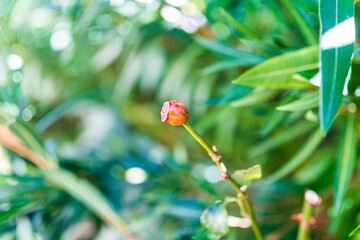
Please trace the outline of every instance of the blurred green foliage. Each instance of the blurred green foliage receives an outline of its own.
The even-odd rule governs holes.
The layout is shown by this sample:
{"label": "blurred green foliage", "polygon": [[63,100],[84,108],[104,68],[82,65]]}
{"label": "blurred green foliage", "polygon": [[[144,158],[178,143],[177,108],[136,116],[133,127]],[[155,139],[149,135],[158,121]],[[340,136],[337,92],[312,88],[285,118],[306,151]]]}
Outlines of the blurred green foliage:
{"label": "blurred green foliage", "polygon": [[[359,47],[355,44],[349,93],[344,99],[338,116],[326,137],[319,132],[318,88],[308,82],[319,72],[316,66],[282,78],[291,83],[303,81],[306,87],[297,85],[267,88],[266,84],[244,86],[231,83],[250,68],[278,55],[289,56],[317,43],[319,29],[318,0],[246,0],[242,1],[226,0],[137,0],[1,0],[0,5],[0,64],[1,114],[11,116],[4,122],[8,125],[22,127],[20,132],[28,134],[27,144],[34,146],[33,150],[53,161],[72,174],[56,184],[36,167],[15,153],[5,148],[0,148],[0,239],[94,239],[98,240],[127,239],[127,236],[104,223],[94,209],[76,196],[82,182],[101,191],[109,204],[140,239],[206,239],[206,230],[201,226],[200,217],[203,210],[234,192],[227,183],[219,182],[220,173],[207,155],[181,127],[172,127],[160,121],[160,109],[164,101],[175,99],[187,104],[190,114],[189,123],[211,143],[216,145],[231,172],[261,164],[263,179],[251,185],[249,194],[263,233],[270,239],[295,239],[298,224],[290,217],[301,211],[304,189],[312,188],[324,199],[317,212],[317,228],[312,239],[346,239],[348,234],[360,224],[360,203],[357,155],[349,160],[355,170],[345,172],[350,185],[340,207],[334,209],[334,187],[337,165],[342,156],[342,146],[348,142],[356,153],[356,135],[346,134],[357,129],[359,96]],[[254,239],[251,229],[231,228],[226,239]],[[302,65],[302,55],[296,54],[296,60],[286,62],[292,66]],[[229,206],[229,214],[238,215],[238,208]],[[355,21],[359,20],[359,3],[355,7]],[[78,182],[71,185],[71,193],[63,190],[73,181]],[[355,120],[349,120],[349,112],[356,116]],[[355,232],[352,239],[358,239],[359,235]]]}

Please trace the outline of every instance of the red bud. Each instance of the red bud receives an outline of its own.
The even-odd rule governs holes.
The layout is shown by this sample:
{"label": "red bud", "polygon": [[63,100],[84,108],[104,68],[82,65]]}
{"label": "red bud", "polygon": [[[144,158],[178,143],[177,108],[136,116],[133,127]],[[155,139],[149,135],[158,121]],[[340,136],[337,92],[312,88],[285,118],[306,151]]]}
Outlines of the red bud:
{"label": "red bud", "polygon": [[171,100],[164,103],[162,108],[161,111],[161,118],[162,122],[166,122],[172,125],[176,126],[185,124],[188,120],[189,114],[187,107],[182,103],[178,101],[174,100]]}

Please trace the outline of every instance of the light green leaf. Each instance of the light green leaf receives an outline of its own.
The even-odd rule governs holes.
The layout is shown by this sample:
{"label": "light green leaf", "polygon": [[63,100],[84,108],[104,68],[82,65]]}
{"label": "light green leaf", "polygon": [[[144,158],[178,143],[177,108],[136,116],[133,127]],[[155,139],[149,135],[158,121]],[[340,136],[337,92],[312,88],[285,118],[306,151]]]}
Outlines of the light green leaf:
{"label": "light green leaf", "polygon": [[339,147],[339,151],[337,159],[337,163],[335,179],[335,197],[334,199],[336,212],[339,213],[341,210],[342,204],[345,197],[346,193],[352,174],[354,170],[356,157],[357,134],[355,119],[355,115],[348,115],[346,122],[344,132],[341,143]]}
{"label": "light green leaf", "polygon": [[91,211],[106,222],[119,230],[124,233],[128,233],[129,231],[128,227],[124,220],[112,209],[108,200],[104,196],[101,192],[88,182],[79,178],[70,172],[59,169],[54,170],[49,170],[43,171],[45,178],[82,203]]}
{"label": "light green leaf", "polygon": [[224,236],[228,233],[229,229],[228,224],[228,215],[225,204],[221,201],[217,201],[212,205],[203,211],[203,212],[200,219],[202,224],[210,233],[216,237],[220,237]]}
{"label": "light green leaf", "polygon": [[248,185],[250,184],[252,180],[259,179],[262,177],[262,172],[261,167],[260,165],[256,165],[252,167],[244,170],[238,170],[234,172],[232,176],[236,182],[240,185]]}
{"label": "light green leaf", "polygon": [[315,92],[302,96],[303,97],[293,102],[277,107],[276,109],[282,111],[302,111],[311,109],[317,107],[319,103],[319,93],[320,92],[316,91]]}
{"label": "light green leaf", "polygon": [[318,55],[318,46],[312,46],[271,58],[263,63],[256,66],[247,71],[237,79],[233,81],[233,83],[250,86],[260,86],[268,88],[280,89],[293,88],[304,88],[312,86],[309,81],[302,77],[294,77],[297,73],[319,68]]}
{"label": "light green leaf", "polygon": [[351,63],[351,59],[354,47],[355,35],[354,10],[354,0],[321,0],[319,5],[320,9],[321,37],[320,45],[321,49],[321,70],[322,80],[320,100],[320,127],[325,134],[329,129],[337,113],[342,101],[344,85],[347,76],[348,76]]}
{"label": "light green leaf", "polygon": [[323,137],[320,131],[321,130],[316,130],[311,136],[291,159],[287,160],[285,164],[278,170],[272,175],[268,177],[265,181],[267,183],[271,183],[276,181],[286,176],[293,171],[299,166],[306,160],[307,160],[316,149],[319,145],[323,139]]}

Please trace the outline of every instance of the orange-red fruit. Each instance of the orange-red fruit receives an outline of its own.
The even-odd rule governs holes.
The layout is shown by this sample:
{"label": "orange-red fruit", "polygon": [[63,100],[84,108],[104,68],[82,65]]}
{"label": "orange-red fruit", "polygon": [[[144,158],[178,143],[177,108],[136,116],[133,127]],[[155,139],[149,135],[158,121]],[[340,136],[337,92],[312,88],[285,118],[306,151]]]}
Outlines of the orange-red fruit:
{"label": "orange-red fruit", "polygon": [[161,118],[162,122],[166,122],[172,125],[176,126],[185,124],[188,120],[189,114],[187,107],[182,103],[178,101],[174,100],[171,100],[164,103],[162,108],[161,111]]}

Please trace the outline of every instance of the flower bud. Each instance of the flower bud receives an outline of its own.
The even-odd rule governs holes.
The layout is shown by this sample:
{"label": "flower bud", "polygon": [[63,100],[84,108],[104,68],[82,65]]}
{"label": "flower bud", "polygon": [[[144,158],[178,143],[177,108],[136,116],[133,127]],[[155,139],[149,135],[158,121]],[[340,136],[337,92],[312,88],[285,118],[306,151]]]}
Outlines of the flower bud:
{"label": "flower bud", "polygon": [[176,126],[185,124],[188,120],[189,114],[187,107],[182,103],[178,101],[174,100],[171,100],[164,103],[162,108],[161,111],[161,118],[162,122],[166,122],[172,125]]}

